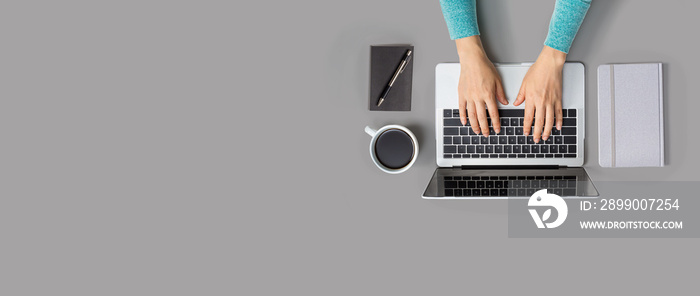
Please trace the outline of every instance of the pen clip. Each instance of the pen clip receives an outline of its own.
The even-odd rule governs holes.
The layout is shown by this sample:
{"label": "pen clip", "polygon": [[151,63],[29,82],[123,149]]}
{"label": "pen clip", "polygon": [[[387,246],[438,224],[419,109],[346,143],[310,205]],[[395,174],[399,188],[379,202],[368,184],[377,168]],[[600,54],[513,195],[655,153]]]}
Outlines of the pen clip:
{"label": "pen clip", "polygon": [[406,68],[412,57],[412,50],[409,49],[406,54],[405,60],[404,58],[405,63],[402,63],[401,67],[399,71],[399,73],[402,73]]}

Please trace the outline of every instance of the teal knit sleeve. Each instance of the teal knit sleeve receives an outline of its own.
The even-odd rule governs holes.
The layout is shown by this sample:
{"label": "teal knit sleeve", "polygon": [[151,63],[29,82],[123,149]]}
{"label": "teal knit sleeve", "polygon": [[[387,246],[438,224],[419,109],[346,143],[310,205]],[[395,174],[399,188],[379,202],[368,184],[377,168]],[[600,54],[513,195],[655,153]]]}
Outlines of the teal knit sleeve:
{"label": "teal knit sleeve", "polygon": [[446,22],[451,39],[453,40],[480,34],[477,22],[476,9],[476,0],[440,0],[440,2],[444,18]]}
{"label": "teal knit sleeve", "polygon": [[573,42],[575,36],[591,4],[591,0],[556,0],[554,11],[550,21],[548,34],[544,44],[567,54]]}

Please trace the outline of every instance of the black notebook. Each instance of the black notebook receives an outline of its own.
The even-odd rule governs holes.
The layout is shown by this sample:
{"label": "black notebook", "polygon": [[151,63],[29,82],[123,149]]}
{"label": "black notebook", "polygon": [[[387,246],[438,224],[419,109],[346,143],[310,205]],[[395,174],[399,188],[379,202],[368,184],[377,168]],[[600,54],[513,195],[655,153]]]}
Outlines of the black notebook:
{"label": "black notebook", "polygon": [[378,107],[377,104],[382,93],[388,84],[405,55],[408,50],[413,50],[413,46],[409,45],[378,45],[371,46],[370,69],[370,82],[369,109],[373,111],[411,111],[412,72],[416,53],[412,52],[413,58],[408,64],[405,69],[398,77],[382,105]]}

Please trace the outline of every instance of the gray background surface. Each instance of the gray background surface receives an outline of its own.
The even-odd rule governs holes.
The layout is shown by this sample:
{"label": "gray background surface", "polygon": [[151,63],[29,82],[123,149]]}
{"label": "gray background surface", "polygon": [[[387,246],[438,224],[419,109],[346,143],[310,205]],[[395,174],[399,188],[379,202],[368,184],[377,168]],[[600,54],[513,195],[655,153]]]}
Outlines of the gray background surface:
{"label": "gray background surface", "polygon": [[[698,239],[507,239],[506,201],[426,201],[419,197],[435,167],[433,135],[434,66],[438,63],[458,60],[437,1],[161,1],[4,1],[0,13],[2,103],[0,113],[2,137],[0,207],[0,295],[428,295],[530,292],[655,294],[696,288]],[[694,89],[700,79],[697,32],[699,3],[689,1],[595,1],[568,56],[587,65],[587,120],[586,167],[593,180],[698,180],[697,132],[691,131],[699,106]],[[667,167],[652,169],[603,169],[597,165],[596,66],[605,62],[665,62]],[[493,62],[534,61],[542,46],[554,1],[510,1],[480,1],[478,9],[484,43]],[[369,45],[407,43],[415,45],[412,111],[392,113],[367,111]],[[364,125],[378,127],[391,123],[407,125],[420,139],[421,153],[413,169],[396,177],[379,172],[369,159]]]}

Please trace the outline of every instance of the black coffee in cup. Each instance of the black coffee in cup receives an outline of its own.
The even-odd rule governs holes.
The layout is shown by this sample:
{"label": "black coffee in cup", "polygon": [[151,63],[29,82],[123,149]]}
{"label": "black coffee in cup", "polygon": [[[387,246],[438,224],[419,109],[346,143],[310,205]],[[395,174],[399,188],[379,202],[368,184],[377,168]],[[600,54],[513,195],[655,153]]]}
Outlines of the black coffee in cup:
{"label": "black coffee in cup", "polygon": [[381,164],[387,168],[392,169],[399,169],[404,167],[410,163],[414,154],[414,144],[411,137],[404,131],[397,129],[388,129],[378,136],[374,146],[376,157]]}

